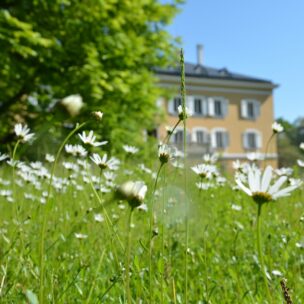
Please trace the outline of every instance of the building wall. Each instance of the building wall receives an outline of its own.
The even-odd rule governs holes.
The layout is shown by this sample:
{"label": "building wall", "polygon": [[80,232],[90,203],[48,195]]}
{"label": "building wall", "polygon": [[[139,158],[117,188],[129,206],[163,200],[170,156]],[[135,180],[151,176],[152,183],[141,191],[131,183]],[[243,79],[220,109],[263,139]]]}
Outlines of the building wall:
{"label": "building wall", "polygon": [[[273,102],[272,89],[266,88],[255,88],[250,83],[240,86],[226,85],[221,86],[210,83],[207,85],[200,85],[197,80],[195,83],[186,84],[187,96],[193,96],[224,97],[229,101],[227,114],[224,118],[206,117],[190,117],[187,121],[187,130],[191,131],[196,127],[202,127],[208,129],[209,133],[213,128],[223,128],[227,130],[229,134],[229,144],[226,149],[219,151],[225,159],[227,157],[227,162],[231,163],[234,159],[241,158],[245,159],[246,153],[254,151],[244,150],[242,136],[246,129],[253,129],[259,131],[261,135],[261,148],[255,151],[262,153],[266,153],[266,146],[272,134],[271,126],[274,120],[273,112]],[[254,120],[243,119],[240,114],[241,99],[251,99],[260,101],[260,115]],[[165,138],[166,134],[165,126],[174,126],[178,119],[177,115],[172,115],[168,113],[168,100],[163,100],[162,106],[167,114],[165,120],[164,124],[159,127],[159,139]],[[272,138],[267,150],[268,160],[262,164],[270,164],[276,167],[277,163],[276,155],[277,151],[276,146],[276,138]],[[179,96],[178,82],[166,82],[162,81],[162,86],[170,88],[172,92],[177,92],[175,96]]]}

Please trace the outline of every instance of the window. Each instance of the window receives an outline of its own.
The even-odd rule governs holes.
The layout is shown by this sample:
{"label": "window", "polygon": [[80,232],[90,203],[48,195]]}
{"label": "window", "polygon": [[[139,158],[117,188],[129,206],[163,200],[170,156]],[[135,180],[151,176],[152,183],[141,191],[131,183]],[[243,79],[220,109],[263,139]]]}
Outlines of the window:
{"label": "window", "polygon": [[228,113],[228,100],[222,97],[210,97],[208,100],[208,115],[212,117],[220,118],[224,118]]}
{"label": "window", "polygon": [[221,116],[223,115],[223,111],[222,107],[223,109],[222,101],[220,100],[214,100],[214,110],[215,116]]}
{"label": "window", "polygon": [[194,113],[199,115],[203,114],[202,100],[198,98],[195,98],[194,101]]}
{"label": "window", "polygon": [[174,112],[178,113],[178,108],[181,104],[182,106],[182,101],[180,97],[175,97],[173,101],[174,105],[173,104],[174,108]]}
{"label": "window", "polygon": [[173,142],[176,144],[182,144],[183,142],[183,131],[181,130],[176,131],[172,136],[173,138]]}
{"label": "window", "polygon": [[196,135],[197,143],[200,144],[204,144],[204,132],[202,131],[196,131]]}
{"label": "window", "polygon": [[178,113],[178,108],[182,103],[181,97],[174,97],[173,99],[169,100],[168,105],[168,112],[172,115],[177,115]]}
{"label": "window", "polygon": [[256,119],[260,114],[260,102],[256,100],[250,100],[246,99],[241,101],[241,117],[245,119]]}
{"label": "window", "polygon": [[[170,141],[172,143],[178,145],[182,145],[184,140],[184,132],[183,128],[178,128],[172,135]],[[189,131],[187,129],[186,135],[187,133],[187,137],[186,140],[188,144],[191,140],[191,136]]]}
{"label": "window", "polygon": [[192,143],[194,143],[198,145],[205,145],[209,143],[209,139],[208,130],[204,128],[200,127],[196,127],[192,129]]}
{"label": "window", "polygon": [[243,135],[243,145],[245,149],[249,150],[253,150],[260,149],[261,147],[261,136],[259,131],[255,130],[247,130]]}
{"label": "window", "polygon": [[211,140],[212,147],[216,149],[224,149],[228,147],[229,143],[229,137],[228,133],[225,129],[217,128],[219,129],[214,129],[212,133]]}

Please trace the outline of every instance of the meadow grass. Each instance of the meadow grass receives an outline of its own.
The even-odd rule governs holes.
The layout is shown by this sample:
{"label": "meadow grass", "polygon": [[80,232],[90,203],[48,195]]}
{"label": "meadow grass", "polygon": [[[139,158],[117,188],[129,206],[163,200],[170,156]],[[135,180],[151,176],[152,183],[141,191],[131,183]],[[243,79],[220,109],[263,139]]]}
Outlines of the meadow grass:
{"label": "meadow grass", "polygon": [[[46,216],[44,275],[44,303],[127,303],[125,264],[127,249],[125,245],[130,236],[130,296],[132,303],[150,303],[149,279],[152,278],[153,303],[185,303],[185,251],[187,256],[187,299],[189,303],[266,303],[266,294],[256,251],[256,205],[249,197],[239,191],[234,191],[228,182],[225,186],[199,191],[195,185],[197,178],[187,167],[187,194],[184,193],[184,171],[168,165],[160,173],[156,192],[151,196],[155,179],[137,166],[136,161],[131,159],[120,167],[115,183],[119,184],[128,179],[145,181],[149,190],[144,202],[149,206],[154,200],[153,233],[150,241],[150,224],[149,213],[134,209],[130,235],[128,232],[128,220],[130,209],[126,202],[115,198],[112,193],[97,192],[97,197],[88,181],[84,182],[85,170],[80,167],[76,170],[68,170],[59,165],[54,175],[64,178],[59,186],[63,189],[53,190],[49,198],[52,208],[48,208]],[[8,202],[6,196],[0,196],[1,208],[0,287],[1,303],[21,303],[34,301],[40,290],[40,234],[44,219],[45,205],[40,202],[48,186],[48,179],[40,180],[40,189],[36,189],[32,182],[27,183],[16,174],[14,202]],[[280,287],[280,276],[272,274],[273,269],[279,271],[287,280],[294,303],[301,303],[304,298],[303,280],[304,264],[304,241],[303,237],[304,219],[303,190],[297,190],[292,196],[264,205],[262,234],[264,259],[268,271],[271,294],[274,303],[282,303],[283,299]],[[12,169],[3,164],[0,169],[1,190],[9,189],[12,184]],[[188,217],[188,249],[185,245],[185,217]],[[152,257],[149,272],[149,249],[151,241]],[[99,173],[90,168],[89,173],[98,177]],[[16,217],[16,201],[18,208],[18,217]],[[5,181],[11,181],[10,185],[5,185]],[[107,221],[105,210],[111,221]]]}

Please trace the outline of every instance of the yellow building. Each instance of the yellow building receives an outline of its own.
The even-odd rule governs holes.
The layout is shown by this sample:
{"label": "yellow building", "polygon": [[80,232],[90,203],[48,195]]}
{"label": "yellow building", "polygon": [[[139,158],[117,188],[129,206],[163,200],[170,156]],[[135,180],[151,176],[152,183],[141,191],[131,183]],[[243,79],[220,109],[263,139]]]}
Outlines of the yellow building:
{"label": "yellow building", "polygon": [[[277,166],[277,153],[275,137],[273,138],[266,152],[267,143],[272,134],[271,126],[274,120],[273,101],[273,90],[278,86],[270,81],[238,74],[230,71],[225,68],[217,69],[205,66],[202,61],[203,53],[202,46],[198,45],[197,50],[198,64],[185,63],[186,91],[186,101],[188,109],[192,112],[192,116],[187,120],[187,131],[188,151],[190,157],[201,158],[203,154],[217,152],[229,167],[234,159],[247,160],[248,155],[258,155],[258,157],[266,159],[263,163],[270,164],[275,167]],[[158,101],[158,105],[164,107],[166,114],[165,123],[159,127],[158,132],[159,140],[166,136],[166,126],[173,127],[178,119],[177,107],[181,104],[180,89],[180,67],[156,70],[159,80],[159,85],[164,88],[168,88],[172,92],[176,92],[169,101],[162,97]],[[182,124],[171,137],[171,142],[178,147],[182,147],[183,137],[183,129]]]}

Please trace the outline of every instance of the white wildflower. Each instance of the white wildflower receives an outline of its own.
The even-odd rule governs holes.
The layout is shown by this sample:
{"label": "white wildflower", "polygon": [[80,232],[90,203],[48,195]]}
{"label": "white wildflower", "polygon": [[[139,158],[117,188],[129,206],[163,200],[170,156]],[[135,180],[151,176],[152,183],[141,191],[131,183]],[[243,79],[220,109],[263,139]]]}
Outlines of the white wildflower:
{"label": "white wildflower", "polygon": [[34,133],[30,133],[30,130],[27,125],[22,126],[22,125],[23,124],[19,123],[14,126],[14,130],[16,135],[21,142],[27,142],[33,139],[34,135]]}
{"label": "white wildflower", "polygon": [[77,94],[78,95],[70,95],[66,97],[61,100],[61,103],[67,111],[72,117],[77,116],[80,112],[80,111],[84,104],[81,96]]}
{"label": "white wildflower", "polygon": [[55,157],[54,156],[50,154],[46,154],[45,156],[45,160],[50,163],[53,163],[55,161]]}
{"label": "white wildflower", "polygon": [[102,158],[96,153],[95,153],[89,158],[102,170],[106,169],[113,170],[117,170],[119,166],[120,162],[117,158],[113,157],[112,156],[109,160],[107,154],[104,154]]}
{"label": "white wildflower", "polygon": [[123,149],[124,149],[126,153],[131,154],[135,154],[140,150],[136,147],[127,145],[123,145]]}
{"label": "white wildflower", "polygon": [[180,120],[182,120],[186,119],[192,115],[192,114],[188,108],[186,106],[185,109],[185,113],[184,113],[182,105],[179,105],[178,108],[178,116]]}
{"label": "white wildflower", "polygon": [[131,207],[132,208],[138,207],[143,203],[147,191],[147,187],[144,182],[140,181],[128,181],[121,185],[118,190],[119,195],[124,199],[126,199]]}
{"label": "white wildflower", "polygon": [[107,144],[107,141],[97,142],[96,141],[96,136],[95,136],[93,131],[92,130],[90,131],[89,132],[87,136],[85,131],[82,132],[82,134],[78,134],[78,135],[84,144],[89,145],[94,147],[101,146]]}
{"label": "white wildflower", "polygon": [[0,153],[0,162],[8,158],[10,157],[6,154],[1,154],[1,151]]}
{"label": "white wildflower", "polygon": [[284,130],[283,126],[279,123],[278,122],[274,122],[272,125],[273,134],[274,133],[280,133],[284,131]]}
{"label": "white wildflower", "polygon": [[278,179],[271,185],[271,182],[273,174],[273,170],[271,166],[267,166],[262,176],[261,170],[255,167],[250,167],[247,174],[246,187],[244,182],[237,178],[236,177],[236,182],[240,189],[253,198],[256,203],[260,204],[272,201],[278,198],[288,196],[294,190],[300,186],[300,182],[295,184],[282,189],[281,190],[282,185],[286,182],[288,178],[286,176],[282,176]]}

